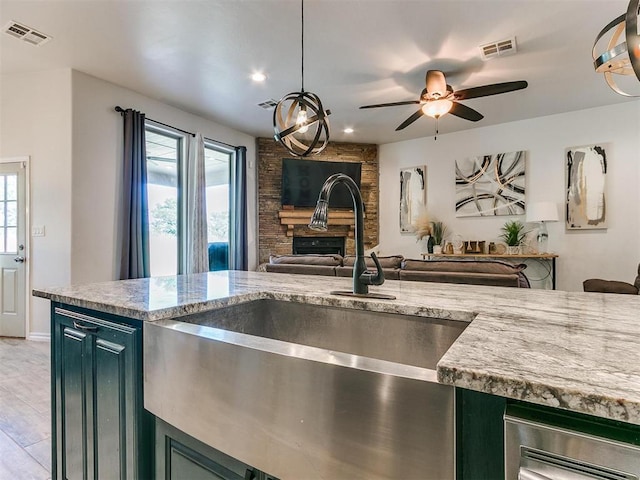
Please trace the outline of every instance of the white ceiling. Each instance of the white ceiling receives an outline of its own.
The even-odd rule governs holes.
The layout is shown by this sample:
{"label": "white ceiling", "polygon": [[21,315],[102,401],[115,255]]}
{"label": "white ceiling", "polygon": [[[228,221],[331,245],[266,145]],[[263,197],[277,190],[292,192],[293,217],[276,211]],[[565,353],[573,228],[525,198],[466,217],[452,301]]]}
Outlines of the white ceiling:
{"label": "white ceiling", "polygon": [[[505,81],[528,80],[529,89],[463,102],[486,116],[476,124],[449,115],[440,119],[440,134],[466,129],[627,101],[609,89],[592,67],[591,50],[596,34],[610,21],[625,11],[629,0],[305,0],[305,88],[319,95],[325,107],[331,109],[332,140],[386,143],[433,135],[436,122],[424,116],[400,133],[393,130],[418,108],[412,105],[359,111],[359,105],[417,99],[424,85],[424,76],[427,69],[440,69],[448,73],[447,82],[458,89]],[[96,76],[255,136],[272,136],[272,111],[259,108],[256,104],[300,89],[300,2],[296,0],[184,0],[180,1],[134,0],[0,0],[0,27],[12,19],[53,36],[53,40],[38,48],[0,34],[0,70],[2,74],[68,67]],[[479,45],[516,35],[519,54],[486,62],[480,60]],[[263,70],[269,77],[264,84],[253,84],[249,77],[253,70]],[[348,125],[356,130],[349,136],[341,131]]]}

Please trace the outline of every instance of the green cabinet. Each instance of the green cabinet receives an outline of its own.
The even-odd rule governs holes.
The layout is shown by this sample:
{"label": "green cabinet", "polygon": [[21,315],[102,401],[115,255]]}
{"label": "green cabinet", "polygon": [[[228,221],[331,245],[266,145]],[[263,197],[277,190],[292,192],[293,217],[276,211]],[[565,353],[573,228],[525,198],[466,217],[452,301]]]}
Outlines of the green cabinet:
{"label": "green cabinet", "polygon": [[201,442],[159,419],[156,419],[156,480],[278,480],[269,475],[239,461]]}
{"label": "green cabinet", "polygon": [[504,455],[503,416],[507,402],[505,398],[464,389],[456,388],[456,426],[457,480],[504,479]]}
{"label": "green cabinet", "polygon": [[54,479],[141,479],[150,478],[152,459],[153,421],[151,415],[144,411],[142,391],[142,324],[138,321],[54,303],[52,307],[52,431],[53,437],[52,474]]}

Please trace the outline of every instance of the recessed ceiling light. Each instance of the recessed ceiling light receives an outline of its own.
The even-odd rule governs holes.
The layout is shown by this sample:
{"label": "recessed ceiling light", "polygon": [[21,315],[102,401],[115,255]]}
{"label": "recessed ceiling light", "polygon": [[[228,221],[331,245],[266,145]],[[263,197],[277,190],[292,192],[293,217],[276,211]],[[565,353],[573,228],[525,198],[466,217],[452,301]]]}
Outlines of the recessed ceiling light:
{"label": "recessed ceiling light", "polygon": [[352,128],[345,128],[343,131],[344,133],[349,134],[353,133],[354,131],[354,129]]}
{"label": "recessed ceiling light", "polygon": [[255,82],[264,82],[266,79],[267,78],[265,74],[261,72],[256,72],[251,75],[251,79]]}

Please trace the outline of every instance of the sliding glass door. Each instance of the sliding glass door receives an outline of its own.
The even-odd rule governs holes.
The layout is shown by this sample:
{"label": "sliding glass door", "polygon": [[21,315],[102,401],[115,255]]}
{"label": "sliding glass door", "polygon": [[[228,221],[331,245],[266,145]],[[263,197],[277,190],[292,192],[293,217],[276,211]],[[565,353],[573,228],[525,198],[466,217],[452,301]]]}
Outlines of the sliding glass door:
{"label": "sliding glass door", "polygon": [[229,233],[230,217],[229,212],[230,188],[230,168],[233,152],[206,142],[205,147],[206,202],[207,214],[209,271],[228,269],[229,261]]}
{"label": "sliding glass door", "polygon": [[165,130],[156,129],[148,125],[146,131],[146,145],[148,184],[147,184],[149,216],[149,230],[150,270],[151,276],[172,275],[179,273],[179,255],[182,232],[179,204],[182,197],[180,193],[181,168],[184,155],[184,137],[174,134]]}
{"label": "sliding glass door", "polygon": [[[150,270],[151,276],[174,275],[184,272],[185,244],[185,219],[186,184],[188,180],[184,174],[188,137],[178,132],[155,126],[148,121],[146,131],[146,144],[148,183]],[[223,270],[228,268],[229,248],[229,202],[230,168],[234,152],[205,141],[206,214],[207,221],[209,270]]]}

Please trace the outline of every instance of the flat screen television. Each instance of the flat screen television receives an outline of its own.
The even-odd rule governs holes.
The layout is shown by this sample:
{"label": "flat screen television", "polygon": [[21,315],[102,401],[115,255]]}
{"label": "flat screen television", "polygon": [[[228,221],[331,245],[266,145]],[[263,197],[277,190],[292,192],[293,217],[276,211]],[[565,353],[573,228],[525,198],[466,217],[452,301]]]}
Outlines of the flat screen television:
{"label": "flat screen television", "polygon": [[[343,173],[351,177],[360,189],[361,177],[361,163],[355,162],[345,162],[319,161],[284,158],[282,164],[282,184],[281,201],[282,205],[291,205],[297,207],[315,207],[323,184],[328,177],[337,173]],[[333,188],[328,206],[335,208],[353,208],[353,201],[347,187],[342,184],[338,184]]]}

